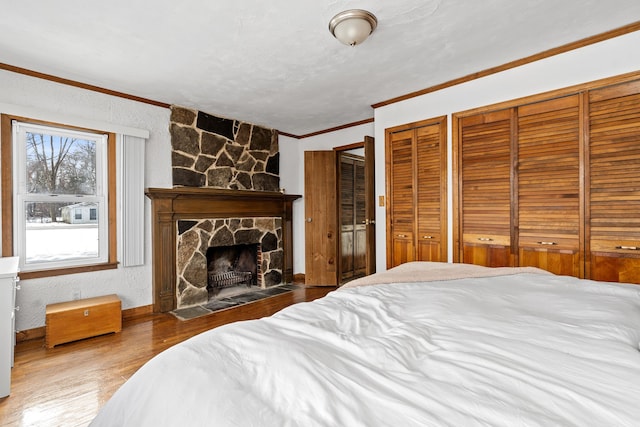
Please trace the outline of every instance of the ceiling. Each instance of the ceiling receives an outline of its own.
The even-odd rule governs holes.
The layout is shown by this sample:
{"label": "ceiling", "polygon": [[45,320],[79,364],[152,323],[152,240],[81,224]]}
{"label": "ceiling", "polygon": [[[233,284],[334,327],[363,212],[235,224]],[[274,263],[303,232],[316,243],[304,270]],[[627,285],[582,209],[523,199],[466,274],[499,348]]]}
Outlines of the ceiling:
{"label": "ceiling", "polygon": [[[233,2],[217,0],[115,0],[99,2],[82,0],[33,0],[3,2],[0,28],[0,62],[165,103],[175,104],[280,130],[295,135],[304,135],[374,117],[371,105],[633,23],[640,20],[640,0],[482,0],[395,0],[391,1],[243,0]],[[328,22],[338,12],[353,8],[367,9],[378,17],[378,29],[362,45],[351,47],[340,44],[328,31]]]}

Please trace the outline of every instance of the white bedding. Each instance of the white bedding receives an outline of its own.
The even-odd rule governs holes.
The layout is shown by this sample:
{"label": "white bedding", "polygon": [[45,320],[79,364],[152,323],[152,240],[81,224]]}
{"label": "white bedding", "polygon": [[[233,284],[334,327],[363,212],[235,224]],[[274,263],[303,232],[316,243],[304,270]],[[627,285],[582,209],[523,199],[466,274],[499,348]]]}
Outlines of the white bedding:
{"label": "white bedding", "polygon": [[[551,426],[640,426],[640,286],[600,283],[534,272],[417,283],[383,284],[342,289],[313,302],[293,305],[270,317],[220,326],[172,347],[149,361],[116,392],[93,421],[92,426]],[[423,264],[427,276],[430,263]]]}

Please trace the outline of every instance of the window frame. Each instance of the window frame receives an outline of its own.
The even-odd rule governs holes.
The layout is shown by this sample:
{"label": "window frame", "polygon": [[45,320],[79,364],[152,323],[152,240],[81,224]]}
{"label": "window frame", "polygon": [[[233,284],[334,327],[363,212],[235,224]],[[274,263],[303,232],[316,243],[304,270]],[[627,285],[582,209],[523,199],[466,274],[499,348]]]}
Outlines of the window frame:
{"label": "window frame", "polygon": [[14,192],[13,188],[14,178],[13,152],[15,145],[13,138],[12,120],[28,124],[61,128],[67,130],[107,135],[106,142],[106,157],[105,161],[106,173],[105,191],[106,199],[107,225],[106,230],[107,246],[106,261],[92,262],[87,263],[80,261],[77,265],[24,271],[20,273],[22,279],[45,277],[117,268],[116,214],[116,137],[115,133],[28,118],[2,114],[0,118],[0,162],[2,169],[1,183],[2,205],[2,256],[10,256],[14,255],[15,240],[18,236],[14,227]]}

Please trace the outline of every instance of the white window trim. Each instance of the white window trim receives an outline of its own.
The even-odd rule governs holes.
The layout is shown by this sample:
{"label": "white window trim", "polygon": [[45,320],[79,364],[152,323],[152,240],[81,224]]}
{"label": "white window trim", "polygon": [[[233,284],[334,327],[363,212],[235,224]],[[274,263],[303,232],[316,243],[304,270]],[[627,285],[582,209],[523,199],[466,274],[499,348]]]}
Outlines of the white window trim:
{"label": "white window trim", "polygon": [[[109,237],[108,196],[107,135],[78,131],[52,126],[44,126],[14,121],[12,127],[14,145],[13,166],[14,199],[13,206],[14,253],[20,257],[20,269],[24,272],[67,267],[78,267],[109,262]],[[69,259],[62,261],[51,261],[26,263],[26,248],[25,203],[31,201],[45,201],[47,200],[58,202],[71,202],[75,201],[92,202],[97,202],[99,207],[98,214],[99,222],[98,231],[99,245],[97,257]],[[30,194],[26,192],[26,131],[41,132],[72,136],[96,141],[96,172],[98,176],[95,196],[88,195],[79,197],[72,195]]]}

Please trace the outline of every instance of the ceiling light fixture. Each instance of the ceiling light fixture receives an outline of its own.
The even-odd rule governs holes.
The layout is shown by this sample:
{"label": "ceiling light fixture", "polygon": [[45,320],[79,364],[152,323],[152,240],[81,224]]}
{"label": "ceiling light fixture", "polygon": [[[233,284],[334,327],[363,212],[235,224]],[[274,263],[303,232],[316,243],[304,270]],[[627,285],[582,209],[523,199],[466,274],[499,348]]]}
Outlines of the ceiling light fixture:
{"label": "ceiling light fixture", "polygon": [[333,17],[329,23],[329,30],[333,36],[341,42],[346,45],[354,46],[363,42],[377,27],[377,19],[373,14],[367,11],[359,9],[351,9],[339,13]]}

